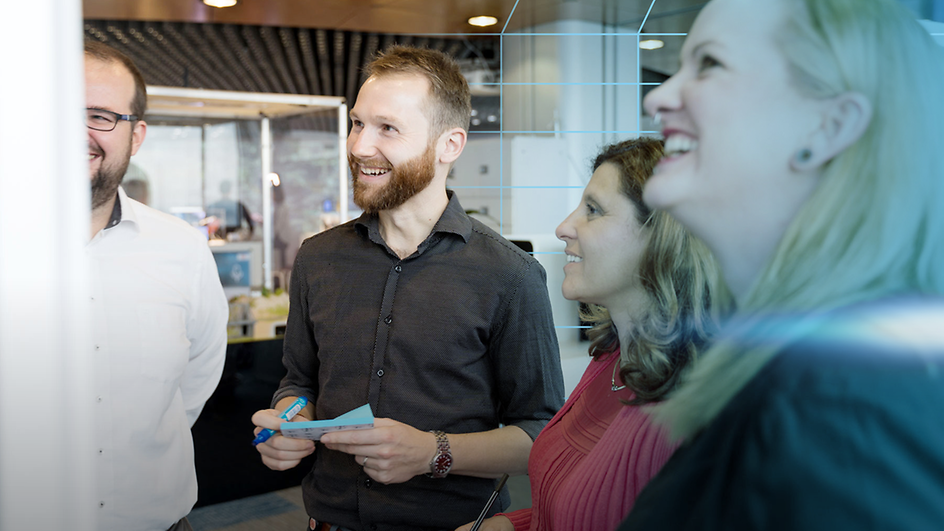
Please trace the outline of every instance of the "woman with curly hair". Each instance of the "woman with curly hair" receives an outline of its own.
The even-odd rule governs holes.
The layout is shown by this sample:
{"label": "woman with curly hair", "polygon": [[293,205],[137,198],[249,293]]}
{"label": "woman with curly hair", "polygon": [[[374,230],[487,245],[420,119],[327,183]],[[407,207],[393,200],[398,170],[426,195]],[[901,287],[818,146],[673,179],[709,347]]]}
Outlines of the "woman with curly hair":
{"label": "woman with curly hair", "polygon": [[533,507],[485,520],[482,530],[613,530],[630,510],[639,491],[670,457],[675,447],[664,430],[654,425],[642,405],[662,400],[676,385],[684,371],[713,334],[727,295],[714,261],[705,246],[666,213],[650,211],[642,201],[642,188],[663,153],[662,141],[640,138],[607,146],[597,157],[580,205],[557,229],[557,236],[566,243],[567,263],[562,290],[565,297],[589,305],[584,317],[595,324],[589,332],[592,361],[565,405],[536,438],[528,461]]}

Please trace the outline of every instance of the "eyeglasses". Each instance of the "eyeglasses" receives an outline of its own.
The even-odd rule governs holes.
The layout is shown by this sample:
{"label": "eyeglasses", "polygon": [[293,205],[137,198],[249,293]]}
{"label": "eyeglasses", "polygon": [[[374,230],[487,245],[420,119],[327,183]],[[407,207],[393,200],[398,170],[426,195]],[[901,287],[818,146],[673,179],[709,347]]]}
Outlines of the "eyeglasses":
{"label": "eyeglasses", "polygon": [[94,130],[107,132],[114,130],[119,121],[136,121],[140,118],[135,115],[120,114],[105,110],[99,109],[87,108],[87,127]]}

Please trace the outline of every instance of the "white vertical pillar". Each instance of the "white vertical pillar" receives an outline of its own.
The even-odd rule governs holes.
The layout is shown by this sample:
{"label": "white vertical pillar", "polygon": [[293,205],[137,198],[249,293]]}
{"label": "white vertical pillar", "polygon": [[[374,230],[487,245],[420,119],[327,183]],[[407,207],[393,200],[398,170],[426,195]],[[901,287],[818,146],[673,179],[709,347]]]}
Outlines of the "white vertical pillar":
{"label": "white vertical pillar", "polygon": [[338,109],[338,131],[339,153],[339,189],[338,210],[340,223],[348,222],[348,180],[349,174],[346,150],[348,114],[348,108],[345,103],[341,103]]}
{"label": "white vertical pillar", "polygon": [[0,531],[68,529],[86,531],[96,530],[91,422],[91,349],[89,337],[89,283],[83,249],[89,238],[90,206],[86,130],[84,124],[83,63],[80,2],[76,0],[35,0],[17,5],[16,19],[30,24],[10,24],[0,35],[0,49],[4,49],[4,82],[0,84],[0,421]]}
{"label": "white vertical pillar", "polygon": [[261,120],[261,130],[260,134],[261,144],[261,158],[263,205],[263,261],[264,287],[271,292],[273,288],[272,270],[273,224],[273,214],[271,192],[272,183],[269,176],[272,171],[272,141],[269,118],[264,116]]}

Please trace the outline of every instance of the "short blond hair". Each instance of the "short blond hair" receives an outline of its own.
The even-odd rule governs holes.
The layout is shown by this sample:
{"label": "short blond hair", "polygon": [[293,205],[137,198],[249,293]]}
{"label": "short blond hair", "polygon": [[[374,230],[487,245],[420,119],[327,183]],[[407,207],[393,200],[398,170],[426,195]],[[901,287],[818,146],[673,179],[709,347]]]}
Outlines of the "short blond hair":
{"label": "short blond hair", "polygon": [[432,104],[427,109],[426,114],[431,126],[430,131],[431,136],[437,136],[449,129],[458,127],[468,131],[471,117],[471,94],[468,83],[455,60],[444,53],[435,50],[399,45],[394,45],[382,52],[366,66],[366,74],[370,77],[382,78],[386,76],[407,74],[423,76],[430,84],[429,97]]}

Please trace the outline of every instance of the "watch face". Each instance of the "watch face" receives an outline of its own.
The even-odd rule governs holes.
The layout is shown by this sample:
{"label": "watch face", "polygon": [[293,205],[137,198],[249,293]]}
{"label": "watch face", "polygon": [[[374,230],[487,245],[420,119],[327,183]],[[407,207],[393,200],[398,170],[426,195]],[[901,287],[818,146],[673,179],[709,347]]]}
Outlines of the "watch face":
{"label": "watch face", "polygon": [[442,474],[446,474],[450,470],[453,461],[452,457],[448,454],[440,454],[436,456],[434,463],[435,467],[435,472],[437,475]]}

